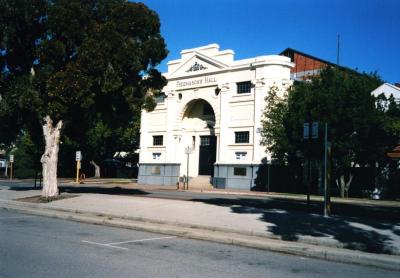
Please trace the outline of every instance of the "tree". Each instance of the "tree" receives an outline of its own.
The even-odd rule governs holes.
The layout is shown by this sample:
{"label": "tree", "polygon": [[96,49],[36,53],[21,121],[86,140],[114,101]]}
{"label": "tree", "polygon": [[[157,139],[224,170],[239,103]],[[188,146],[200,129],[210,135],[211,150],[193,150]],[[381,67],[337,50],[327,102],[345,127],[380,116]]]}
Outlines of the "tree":
{"label": "tree", "polygon": [[272,86],[265,100],[266,106],[264,113],[264,118],[262,122],[263,128],[261,132],[262,136],[262,143],[266,146],[268,151],[273,154],[274,158],[281,162],[285,161],[286,155],[289,151],[290,147],[289,141],[284,124],[284,120],[288,113],[288,96],[287,92],[281,92],[276,86]]}
{"label": "tree", "polygon": [[391,143],[385,130],[383,112],[376,107],[375,99],[370,92],[382,83],[381,79],[375,74],[362,74],[355,71],[341,68],[327,68],[321,71],[320,75],[306,82],[295,82],[289,90],[287,97],[280,99],[276,97],[275,89],[272,88],[266,99],[268,103],[264,113],[262,137],[267,149],[272,152],[274,157],[284,162],[296,161],[296,153],[307,153],[314,156],[322,157],[322,143],[309,145],[303,140],[303,123],[313,121],[321,123],[328,122],[333,159],[335,163],[336,179],[343,195],[347,194],[348,189],[353,178],[351,167],[357,164],[361,166],[371,165],[385,154]]}
{"label": "tree", "polygon": [[15,159],[13,165],[13,176],[19,178],[30,178],[34,177],[41,166],[40,161],[40,157],[43,151],[37,148],[32,141],[28,132],[21,131],[21,133],[18,137],[16,141],[15,146],[10,153],[14,155]]}
{"label": "tree", "polygon": [[134,3],[123,0],[64,0],[52,1],[40,0],[28,1],[24,0],[6,1],[0,0],[0,10],[4,11],[0,16],[1,38],[1,75],[0,130],[7,130],[7,138],[0,138],[4,144],[12,143],[23,128],[38,137],[38,123],[41,122],[45,143],[45,150],[41,160],[43,168],[43,197],[52,197],[58,194],[57,185],[57,164],[60,139],[64,145],[90,148],[99,148],[99,145],[85,139],[97,137],[95,130],[102,124],[110,136],[106,136],[104,143],[137,142],[140,113],[142,108],[151,109],[155,106],[151,91],[156,92],[166,84],[166,80],[154,67],[168,55],[161,33],[158,15],[141,3]]}

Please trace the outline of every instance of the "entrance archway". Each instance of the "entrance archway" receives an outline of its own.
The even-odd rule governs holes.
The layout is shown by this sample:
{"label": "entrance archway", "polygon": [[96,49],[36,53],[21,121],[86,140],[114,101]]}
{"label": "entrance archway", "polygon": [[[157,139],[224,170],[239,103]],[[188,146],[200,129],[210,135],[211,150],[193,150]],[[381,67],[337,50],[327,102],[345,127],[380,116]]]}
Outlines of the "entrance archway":
{"label": "entrance archway", "polygon": [[[197,163],[197,175],[213,175],[213,165],[216,160],[216,138],[214,128],[216,119],[214,111],[211,105],[206,101],[202,99],[195,99],[188,103],[185,110],[182,121],[182,127],[186,130],[185,135],[191,138],[193,148],[196,154],[195,158]],[[193,168],[192,174],[195,169]]]}

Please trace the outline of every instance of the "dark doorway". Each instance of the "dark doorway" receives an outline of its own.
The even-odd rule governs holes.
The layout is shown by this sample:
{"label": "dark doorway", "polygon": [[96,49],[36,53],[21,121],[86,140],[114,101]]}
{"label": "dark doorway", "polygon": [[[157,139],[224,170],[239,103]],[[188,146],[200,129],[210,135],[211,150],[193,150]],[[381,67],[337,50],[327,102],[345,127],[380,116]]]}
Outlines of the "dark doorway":
{"label": "dark doorway", "polygon": [[216,136],[200,136],[199,162],[199,175],[213,175],[213,169],[214,171],[213,165],[216,160]]}

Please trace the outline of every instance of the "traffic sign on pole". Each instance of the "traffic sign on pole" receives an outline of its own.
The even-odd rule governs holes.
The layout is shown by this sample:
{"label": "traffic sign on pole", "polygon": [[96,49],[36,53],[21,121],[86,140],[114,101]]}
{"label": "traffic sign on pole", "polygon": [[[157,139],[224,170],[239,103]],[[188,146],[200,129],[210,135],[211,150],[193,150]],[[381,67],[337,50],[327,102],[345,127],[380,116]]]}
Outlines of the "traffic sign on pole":
{"label": "traffic sign on pole", "polygon": [[184,151],[187,156],[187,171],[186,184],[186,188],[188,191],[189,183],[189,155],[191,154],[192,150],[192,148],[188,146],[189,147],[186,147]]}
{"label": "traffic sign on pole", "polygon": [[10,180],[12,180],[13,176],[13,169],[14,155],[10,155],[9,157],[10,165]]}
{"label": "traffic sign on pole", "polygon": [[82,156],[81,151],[76,151],[76,183],[79,183],[79,171],[81,167],[81,162]]}
{"label": "traffic sign on pole", "polygon": [[318,139],[318,122],[312,122],[312,126],[311,135],[312,139]]}
{"label": "traffic sign on pole", "polygon": [[81,156],[81,151],[76,151],[76,161],[81,161],[82,155]]}
{"label": "traffic sign on pole", "polygon": [[309,135],[310,125],[309,123],[304,123],[303,128],[303,139],[309,139]]}

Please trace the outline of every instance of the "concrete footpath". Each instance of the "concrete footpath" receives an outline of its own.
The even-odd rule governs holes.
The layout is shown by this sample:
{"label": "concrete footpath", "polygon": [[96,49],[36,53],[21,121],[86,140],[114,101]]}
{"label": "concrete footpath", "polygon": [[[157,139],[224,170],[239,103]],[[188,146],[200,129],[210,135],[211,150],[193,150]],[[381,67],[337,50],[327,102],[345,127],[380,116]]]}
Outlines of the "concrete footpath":
{"label": "concrete footpath", "polygon": [[[160,233],[262,249],[347,263],[367,265],[400,271],[400,223],[396,220],[383,220],[378,222],[374,219],[365,219],[361,217],[350,217],[334,216],[327,218],[317,214],[294,210],[273,199],[260,200],[264,206],[247,206],[246,201],[256,202],[251,199],[239,199],[233,203],[224,202],[224,193],[218,198],[183,200],[177,200],[153,197],[148,193],[159,188],[130,185],[130,194],[61,193],[68,198],[47,203],[30,203],[20,199],[40,195],[40,191],[27,188],[20,189],[6,186],[7,183],[0,181],[0,207],[38,215],[78,221]],[[172,187],[164,190],[175,191]]]}

